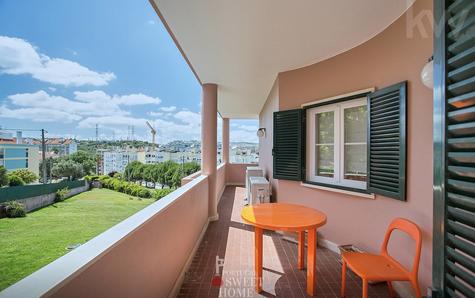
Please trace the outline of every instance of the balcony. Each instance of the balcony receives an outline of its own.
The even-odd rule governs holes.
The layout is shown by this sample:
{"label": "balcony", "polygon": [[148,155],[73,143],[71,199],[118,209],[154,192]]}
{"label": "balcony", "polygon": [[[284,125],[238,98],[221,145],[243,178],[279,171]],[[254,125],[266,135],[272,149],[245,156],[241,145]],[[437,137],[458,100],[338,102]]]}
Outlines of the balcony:
{"label": "balcony", "polygon": [[[199,175],[171,194],[139,212],[69,253],[46,266],[0,293],[0,297],[160,297],[172,296],[185,297],[225,297],[230,296],[255,297],[253,277],[254,271],[253,229],[241,221],[240,212],[244,202],[245,190],[244,186],[245,164],[222,164],[217,169],[218,190],[220,194],[218,207],[219,217],[217,221],[208,222],[207,196],[208,192],[208,176]],[[263,296],[304,297],[306,282],[305,271],[297,270],[297,246],[291,236],[267,231],[264,237],[265,256],[264,261]],[[324,247],[318,247],[317,295],[324,297],[336,297],[340,287],[340,266],[338,254]],[[347,282],[349,296],[358,296],[361,291],[360,283],[357,277],[350,275]],[[370,286],[370,297],[382,297],[388,293],[385,284]],[[217,259],[223,260],[218,273],[223,281],[221,286],[213,283]]]}
{"label": "balcony", "polygon": [[[256,1],[243,8],[240,1],[187,1],[151,0],[152,5],[201,84],[203,93],[201,119],[202,171],[183,179],[181,188],[2,292],[0,297],[205,297],[256,296],[253,283],[253,230],[241,221],[240,214],[244,192],[245,165],[229,163],[229,119],[257,118],[264,134],[259,138],[259,162],[272,186],[272,201],[297,204],[321,210],[327,215],[328,222],[318,230],[317,293],[319,297],[337,297],[341,286],[338,245],[353,244],[371,253],[378,253],[387,227],[394,218],[403,217],[417,223],[422,233],[422,247],[418,277],[422,293],[434,288],[443,296],[473,297],[474,293],[475,223],[475,184],[473,166],[473,111],[475,86],[473,82],[473,22],[459,29],[468,33],[455,42],[457,29],[446,34],[454,38],[450,47],[434,50],[434,30],[423,22],[435,16],[432,1],[359,1],[357,5],[342,1]],[[292,235],[266,231],[264,238],[264,259],[263,296],[301,297],[305,295],[306,275],[296,267],[297,246]],[[450,74],[456,83],[445,85],[446,71],[438,68],[439,86],[427,89],[420,74],[431,55],[439,54],[438,66],[447,65],[445,50],[457,49],[450,60],[455,70]],[[414,245],[411,239],[398,233],[388,249],[404,267],[411,267]],[[470,6],[470,20],[474,20],[473,5],[466,0],[446,1],[436,0],[440,7],[446,5],[448,13],[459,15],[465,5]],[[222,116],[223,163],[217,167],[217,113]],[[361,294],[361,280],[348,272],[347,295],[357,297]],[[322,135],[330,136],[327,142],[317,142],[320,115],[329,112],[331,121]],[[388,290],[385,283],[370,285],[369,297],[387,297]],[[401,297],[412,297],[413,293],[406,283],[392,283]],[[345,109],[364,107],[368,117],[359,109],[346,118]],[[452,103],[439,93],[452,88]],[[327,156],[315,154],[318,146],[327,146]],[[344,163],[353,159],[359,165],[347,171]],[[345,160],[347,145],[358,153]],[[356,137],[346,141],[346,132]],[[371,174],[377,175],[370,188]],[[368,150],[375,138],[375,147]]]}

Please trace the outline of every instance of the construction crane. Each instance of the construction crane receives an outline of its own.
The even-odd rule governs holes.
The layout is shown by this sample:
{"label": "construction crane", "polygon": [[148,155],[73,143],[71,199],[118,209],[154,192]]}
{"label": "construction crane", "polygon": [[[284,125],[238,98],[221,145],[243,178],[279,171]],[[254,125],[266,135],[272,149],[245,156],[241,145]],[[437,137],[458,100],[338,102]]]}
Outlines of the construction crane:
{"label": "construction crane", "polygon": [[150,128],[152,136],[152,144],[155,144],[155,136],[157,132],[152,125],[151,125],[149,121],[146,121],[147,126]]}

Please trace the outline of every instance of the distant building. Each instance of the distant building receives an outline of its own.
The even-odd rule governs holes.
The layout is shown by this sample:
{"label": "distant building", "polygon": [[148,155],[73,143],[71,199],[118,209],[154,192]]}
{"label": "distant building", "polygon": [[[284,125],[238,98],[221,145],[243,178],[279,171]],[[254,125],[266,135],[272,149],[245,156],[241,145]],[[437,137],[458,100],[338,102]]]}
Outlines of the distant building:
{"label": "distant building", "polygon": [[112,172],[120,172],[120,173],[124,172],[125,168],[129,162],[136,161],[137,159],[137,152],[134,151],[117,150],[113,151],[99,151],[101,164],[98,168],[100,174],[108,174]]}
{"label": "distant building", "polygon": [[28,169],[38,175],[39,173],[39,150],[37,146],[32,144],[23,144],[23,140],[21,136],[21,133],[17,135],[17,138],[10,137],[11,135],[3,133],[0,138],[0,165],[5,167],[9,171],[20,169]]}
{"label": "distant building", "polygon": [[163,152],[157,151],[138,151],[137,154],[137,160],[145,164],[154,164],[159,163],[165,161],[165,156]]}
{"label": "distant building", "polygon": [[[76,152],[77,152],[77,144],[74,139],[54,138],[47,138],[45,144],[46,142],[46,151],[49,152],[53,152],[59,156],[63,156],[72,154]],[[41,149],[41,141],[36,139],[35,144],[39,145],[40,151]]]}

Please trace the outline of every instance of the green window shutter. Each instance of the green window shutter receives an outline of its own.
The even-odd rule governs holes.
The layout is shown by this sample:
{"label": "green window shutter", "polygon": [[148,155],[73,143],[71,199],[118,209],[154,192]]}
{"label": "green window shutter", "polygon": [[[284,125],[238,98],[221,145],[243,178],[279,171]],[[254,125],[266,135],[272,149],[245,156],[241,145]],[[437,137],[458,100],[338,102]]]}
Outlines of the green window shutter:
{"label": "green window shutter", "polygon": [[303,168],[304,144],[303,138],[304,121],[303,109],[296,109],[292,110],[274,112],[273,119],[273,178],[275,179],[292,180],[301,181],[302,179]]}
{"label": "green window shutter", "polygon": [[392,86],[379,90],[368,95],[368,190],[373,193],[382,195],[399,200],[405,201],[406,173],[406,81]]}
{"label": "green window shutter", "polygon": [[475,0],[438,0],[434,2],[435,22],[437,26],[435,31],[434,66],[434,205],[433,286],[440,293],[439,297],[475,297],[475,131]]}

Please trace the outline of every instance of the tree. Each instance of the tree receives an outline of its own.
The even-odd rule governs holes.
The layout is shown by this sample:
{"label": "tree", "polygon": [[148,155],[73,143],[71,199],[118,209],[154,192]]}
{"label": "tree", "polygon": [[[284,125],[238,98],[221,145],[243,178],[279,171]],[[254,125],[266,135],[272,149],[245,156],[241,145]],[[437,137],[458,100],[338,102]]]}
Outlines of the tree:
{"label": "tree", "polygon": [[200,164],[199,164],[195,162],[188,162],[183,165],[183,173],[184,177],[185,177],[192,174],[197,172],[201,169]]}
{"label": "tree", "polygon": [[8,176],[9,186],[20,186],[25,184],[25,182],[21,179],[22,178],[16,175],[13,175],[9,174]]}
{"label": "tree", "polygon": [[[51,177],[51,170],[53,166],[59,159],[54,159],[51,157],[49,157],[45,159],[45,160],[46,167],[47,177]],[[39,172],[42,173],[43,166],[43,162],[41,159],[39,167]],[[42,179],[42,177],[39,178]]]}
{"label": "tree", "polygon": [[142,163],[138,161],[134,161],[129,163],[128,163],[124,171],[124,177],[127,181],[131,181],[135,179],[133,179],[133,174],[136,168],[142,164]]}
{"label": "tree", "polygon": [[0,187],[8,185],[9,182],[7,172],[5,167],[4,166],[0,166]]}
{"label": "tree", "polygon": [[8,174],[13,175],[15,175],[19,177],[23,180],[25,184],[28,184],[38,180],[38,176],[34,173],[31,171],[27,169],[19,169],[12,171]]}
{"label": "tree", "polygon": [[176,172],[180,170],[177,164],[173,162],[169,164],[168,168],[165,173],[165,184],[171,187],[173,186],[174,178],[175,176],[175,182],[176,180]]}
{"label": "tree", "polygon": [[69,180],[73,180],[84,176],[84,172],[83,167],[82,165],[71,160],[61,160],[61,161],[55,164],[52,169],[52,174],[53,176],[58,178],[63,177],[68,177]]}
{"label": "tree", "polygon": [[143,178],[143,173],[145,169],[145,165],[141,163],[140,163],[135,166],[133,171],[132,174],[132,179],[136,181],[138,180],[142,180]]}
{"label": "tree", "polygon": [[95,156],[85,151],[80,150],[68,156],[67,158],[73,161],[82,165],[85,174],[88,175],[94,174],[96,171],[96,161]]}

